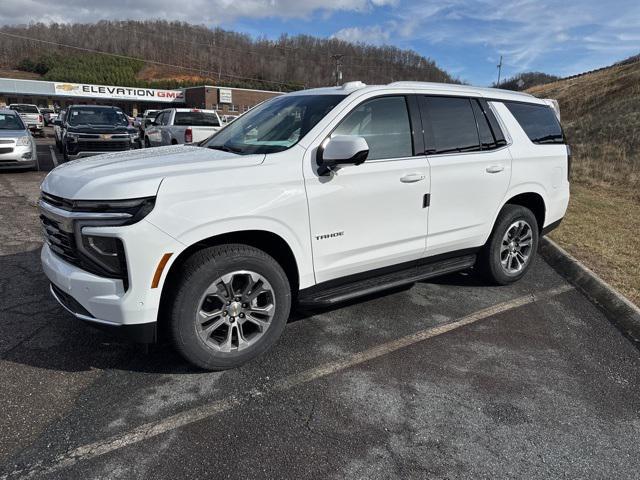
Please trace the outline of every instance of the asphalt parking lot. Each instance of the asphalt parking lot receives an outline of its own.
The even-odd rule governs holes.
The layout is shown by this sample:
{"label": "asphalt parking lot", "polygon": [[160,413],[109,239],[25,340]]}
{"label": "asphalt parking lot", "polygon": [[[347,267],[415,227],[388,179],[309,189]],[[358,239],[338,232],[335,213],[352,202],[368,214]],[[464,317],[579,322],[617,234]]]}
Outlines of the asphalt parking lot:
{"label": "asphalt parking lot", "polygon": [[[418,478],[638,478],[640,463],[640,351],[614,327],[599,310],[539,258],[524,281],[509,287],[490,287],[468,271],[325,311],[296,311],[279,343],[266,356],[230,372],[204,373],[189,366],[164,344],[145,351],[139,346],[120,343],[75,321],[51,299],[39,263],[40,238],[36,204],[42,172],[0,172],[0,405],[0,479],[27,478],[67,479],[336,478],[397,479]],[[53,169],[52,138],[38,139],[41,171]]]}

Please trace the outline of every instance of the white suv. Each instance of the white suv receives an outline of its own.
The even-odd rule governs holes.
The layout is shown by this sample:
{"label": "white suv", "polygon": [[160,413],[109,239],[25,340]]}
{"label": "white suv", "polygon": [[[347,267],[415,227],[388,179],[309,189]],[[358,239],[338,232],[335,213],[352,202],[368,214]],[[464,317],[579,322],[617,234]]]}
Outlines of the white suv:
{"label": "white suv", "polygon": [[293,304],[330,305],[398,285],[473,267],[493,283],[508,284],[521,278],[533,262],[539,237],[559,224],[568,205],[570,157],[554,103],[520,93],[455,85],[403,82],[374,87],[354,82],[338,87],[301,91],[276,97],[255,108],[198,145],[180,145],[104,155],[60,165],[44,179],[40,204],[46,242],[42,250],[42,263],[54,297],[74,315],[88,323],[120,331],[139,341],[154,341],[162,331],[169,334],[178,350],[191,362],[206,369],[222,369],[237,366],[270,348],[283,331]]}

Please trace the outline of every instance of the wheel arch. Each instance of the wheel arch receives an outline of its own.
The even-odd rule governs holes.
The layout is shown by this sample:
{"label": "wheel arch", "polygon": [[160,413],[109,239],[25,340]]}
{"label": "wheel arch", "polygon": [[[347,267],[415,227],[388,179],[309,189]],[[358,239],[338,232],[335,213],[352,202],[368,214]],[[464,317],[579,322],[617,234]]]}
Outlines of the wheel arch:
{"label": "wheel arch", "polygon": [[179,254],[171,263],[162,286],[158,319],[159,328],[163,330],[167,320],[163,313],[169,311],[168,305],[171,301],[174,287],[179,280],[178,272],[185,261],[198,251],[213,246],[225,244],[239,244],[248,245],[261,250],[273,257],[283,269],[289,280],[291,286],[292,294],[295,296],[299,288],[300,280],[299,266],[294,253],[287,241],[278,234],[265,230],[243,230],[224,233],[201,239],[182,250]]}
{"label": "wheel arch", "polygon": [[503,207],[508,204],[519,205],[531,210],[535,217],[538,224],[538,229],[540,233],[543,229],[546,216],[546,204],[543,197],[539,193],[533,192],[524,192],[513,196],[504,203]]}

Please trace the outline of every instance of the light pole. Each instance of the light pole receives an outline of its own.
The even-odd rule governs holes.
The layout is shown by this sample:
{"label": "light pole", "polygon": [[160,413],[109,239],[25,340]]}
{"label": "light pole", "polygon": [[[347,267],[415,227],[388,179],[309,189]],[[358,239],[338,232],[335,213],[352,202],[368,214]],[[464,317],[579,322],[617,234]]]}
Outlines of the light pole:
{"label": "light pole", "polygon": [[496,86],[498,87],[500,86],[501,74],[501,70],[503,62],[503,57],[501,54],[499,64],[497,65],[498,71],[498,78]]}
{"label": "light pole", "polygon": [[344,56],[344,54],[334,54],[330,56],[333,58],[332,59],[336,62],[335,67],[335,74],[334,72],[336,82],[336,86],[340,85],[342,81],[342,60]]}

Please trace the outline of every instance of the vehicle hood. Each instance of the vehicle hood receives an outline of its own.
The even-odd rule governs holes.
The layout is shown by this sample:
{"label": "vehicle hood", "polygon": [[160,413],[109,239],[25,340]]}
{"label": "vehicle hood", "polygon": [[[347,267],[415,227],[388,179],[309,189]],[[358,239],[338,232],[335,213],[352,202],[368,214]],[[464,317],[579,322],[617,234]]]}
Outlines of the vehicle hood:
{"label": "vehicle hood", "polygon": [[67,132],[72,133],[98,134],[105,133],[135,133],[135,128],[119,125],[120,126],[108,125],[90,125],[86,124],[84,125],[80,125],[68,126]]}
{"label": "vehicle hood", "polygon": [[169,146],[108,154],[75,160],[61,164],[49,173],[41,185],[41,190],[53,195],[74,200],[111,200],[155,196],[163,179],[169,177],[204,174],[219,171],[250,167],[260,164],[264,159],[264,154],[243,156],[228,152],[186,145]]}
{"label": "vehicle hood", "polygon": [[28,134],[26,130],[0,130],[0,138],[16,138],[24,136]]}

